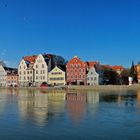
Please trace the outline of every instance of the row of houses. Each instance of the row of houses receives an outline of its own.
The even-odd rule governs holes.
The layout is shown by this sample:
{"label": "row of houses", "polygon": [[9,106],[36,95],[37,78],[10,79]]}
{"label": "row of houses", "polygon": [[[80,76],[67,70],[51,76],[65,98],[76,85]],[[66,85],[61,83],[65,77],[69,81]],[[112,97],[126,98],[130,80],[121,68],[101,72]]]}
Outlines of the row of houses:
{"label": "row of houses", "polygon": [[20,86],[24,87],[29,86],[40,86],[41,84],[45,84],[61,86],[66,85],[99,85],[103,84],[103,75],[104,69],[109,68],[114,70],[119,74],[125,69],[121,66],[114,66],[102,65],[98,62],[93,61],[91,62],[85,62],[80,59],[76,56],[75,56],[67,63],[66,64],[65,59],[60,56],[49,54],[38,54],[40,55],[27,56],[23,57],[19,64],[17,69],[9,68],[2,65],[0,67],[0,86]]}

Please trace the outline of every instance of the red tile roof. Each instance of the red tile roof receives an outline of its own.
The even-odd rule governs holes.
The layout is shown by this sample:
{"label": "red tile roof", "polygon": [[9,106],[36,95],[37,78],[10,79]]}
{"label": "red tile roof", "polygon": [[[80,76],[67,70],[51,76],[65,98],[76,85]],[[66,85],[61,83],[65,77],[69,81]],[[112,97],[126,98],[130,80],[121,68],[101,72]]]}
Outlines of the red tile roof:
{"label": "red tile roof", "polygon": [[89,61],[85,62],[86,66],[86,67],[91,68],[95,66],[95,65],[99,65],[99,62],[94,61],[88,62]]}
{"label": "red tile roof", "polygon": [[110,67],[114,70],[123,70],[125,68],[122,66],[112,66]]}
{"label": "red tile roof", "polygon": [[31,62],[34,63],[35,63],[35,61],[37,57],[38,56],[25,56],[23,59],[26,61],[30,62],[31,64]]}

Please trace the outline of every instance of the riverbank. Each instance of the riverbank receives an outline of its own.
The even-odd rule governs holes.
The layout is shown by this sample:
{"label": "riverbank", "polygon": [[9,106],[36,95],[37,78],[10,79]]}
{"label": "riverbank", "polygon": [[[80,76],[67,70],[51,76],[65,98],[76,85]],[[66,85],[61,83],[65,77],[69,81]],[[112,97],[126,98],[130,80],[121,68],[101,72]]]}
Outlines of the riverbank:
{"label": "riverbank", "polygon": [[37,89],[42,90],[47,90],[45,91],[50,90],[82,90],[80,91],[87,90],[99,90],[106,91],[110,90],[108,91],[115,90],[113,91],[122,90],[140,90],[140,84],[135,84],[130,86],[128,85],[107,85],[91,86],[87,86],[83,85],[79,86],[76,85],[76,86],[73,85],[61,87],[49,87],[45,88],[33,87],[16,87],[12,88],[10,87],[8,88],[4,87],[0,87],[0,89],[30,89],[39,90]]}
{"label": "riverbank", "polygon": [[67,88],[71,90],[102,90],[107,91],[110,90],[108,91],[112,90],[116,90],[114,91],[121,90],[139,90],[140,88],[140,84],[135,84],[130,86],[128,85],[106,85],[92,86],[68,86]]}

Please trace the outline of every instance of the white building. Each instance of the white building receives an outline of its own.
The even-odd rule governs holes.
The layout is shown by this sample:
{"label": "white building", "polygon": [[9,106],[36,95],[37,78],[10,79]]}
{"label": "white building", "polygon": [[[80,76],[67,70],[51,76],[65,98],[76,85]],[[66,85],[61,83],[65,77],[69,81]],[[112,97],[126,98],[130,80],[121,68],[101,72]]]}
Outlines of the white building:
{"label": "white building", "polygon": [[29,56],[23,57],[23,58],[20,63],[18,67],[19,81],[19,85],[22,86],[31,86],[32,84],[39,85],[44,82],[48,83],[48,64],[45,60],[44,56],[40,54],[41,55],[35,56]]}
{"label": "white building", "polygon": [[52,67],[54,67],[56,63],[57,65],[62,64],[64,63],[64,59],[62,57],[50,54],[39,54],[38,56],[36,55],[23,57],[23,58],[19,64],[18,68],[19,82],[19,86],[33,86],[31,85],[39,86],[43,83],[48,83],[48,72],[51,71]]}
{"label": "white building", "polygon": [[94,67],[90,68],[87,74],[87,85],[99,85],[99,75],[96,71]]}
{"label": "white building", "polygon": [[1,64],[0,67],[0,86],[3,87],[5,86],[6,88],[6,76],[7,74],[3,66]]}
{"label": "white building", "polygon": [[33,67],[34,71],[34,82],[37,84],[35,85],[39,85],[44,82],[47,83],[48,83],[48,63],[46,63],[45,58],[44,59],[43,55],[39,54],[41,55],[38,55],[38,57],[36,59]]}

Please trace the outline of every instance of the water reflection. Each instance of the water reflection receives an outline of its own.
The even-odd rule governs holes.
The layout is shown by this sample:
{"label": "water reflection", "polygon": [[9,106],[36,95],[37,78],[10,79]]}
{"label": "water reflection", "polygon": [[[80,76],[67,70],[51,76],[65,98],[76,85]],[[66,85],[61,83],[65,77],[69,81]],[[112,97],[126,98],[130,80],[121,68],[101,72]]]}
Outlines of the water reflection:
{"label": "water reflection", "polygon": [[100,107],[102,104],[105,106],[103,103],[107,103],[109,107],[113,105],[111,104],[116,104],[117,106],[121,108],[126,107],[136,107],[134,106],[140,107],[140,90],[138,91],[115,92],[102,93],[97,91],[86,91],[82,92],[76,91],[54,90],[49,91],[43,90],[25,90],[27,89],[20,90],[16,90],[12,89],[2,90],[1,88],[0,93],[0,116],[4,115],[9,107],[9,105],[12,105],[15,109],[17,106],[20,121],[24,123],[32,123],[39,126],[45,126],[50,122],[54,122],[57,120],[62,120],[66,118],[66,116],[67,116],[70,122],[74,122],[75,124],[79,123],[87,117],[87,115],[96,116],[96,112],[97,114],[99,109],[100,111]]}
{"label": "water reflection", "polygon": [[64,100],[65,102],[65,92],[63,91],[46,91],[46,94],[44,90],[42,93],[42,90],[22,90],[18,96],[18,102],[20,115],[22,120],[26,121],[27,120],[31,121],[37,125],[42,126],[46,125],[48,122],[48,120],[64,111],[65,105]]}
{"label": "water reflection", "polygon": [[89,112],[94,116],[96,113],[98,109],[99,103],[99,92],[97,91],[86,91],[82,92],[77,91],[73,92],[74,91],[66,93],[66,106],[68,114],[70,118],[75,124],[76,122],[76,124],[81,122],[85,117],[88,111]]}
{"label": "water reflection", "polygon": [[22,90],[18,96],[18,106],[21,119],[25,121],[29,119],[29,121],[32,121],[38,125],[42,125],[41,126],[47,123],[48,113],[48,95],[46,94],[39,94],[41,93],[37,90],[38,91],[32,90]]}
{"label": "water reflection", "polygon": [[66,96],[66,107],[69,115],[72,120],[77,123],[84,117],[86,111],[87,95],[86,93],[67,93]]}
{"label": "water reflection", "polygon": [[98,111],[99,104],[100,98],[99,92],[97,91],[92,92],[94,91],[87,91],[87,98],[88,108],[88,112],[89,112],[93,115],[91,116],[95,116],[97,111]]}
{"label": "water reflection", "polygon": [[136,100],[138,96],[137,92],[135,91],[125,91],[121,92],[118,92],[120,93],[116,92],[111,93],[103,94],[105,93],[100,93],[100,102],[115,103],[116,103],[120,106],[125,106],[123,105],[128,106],[135,106]]}

